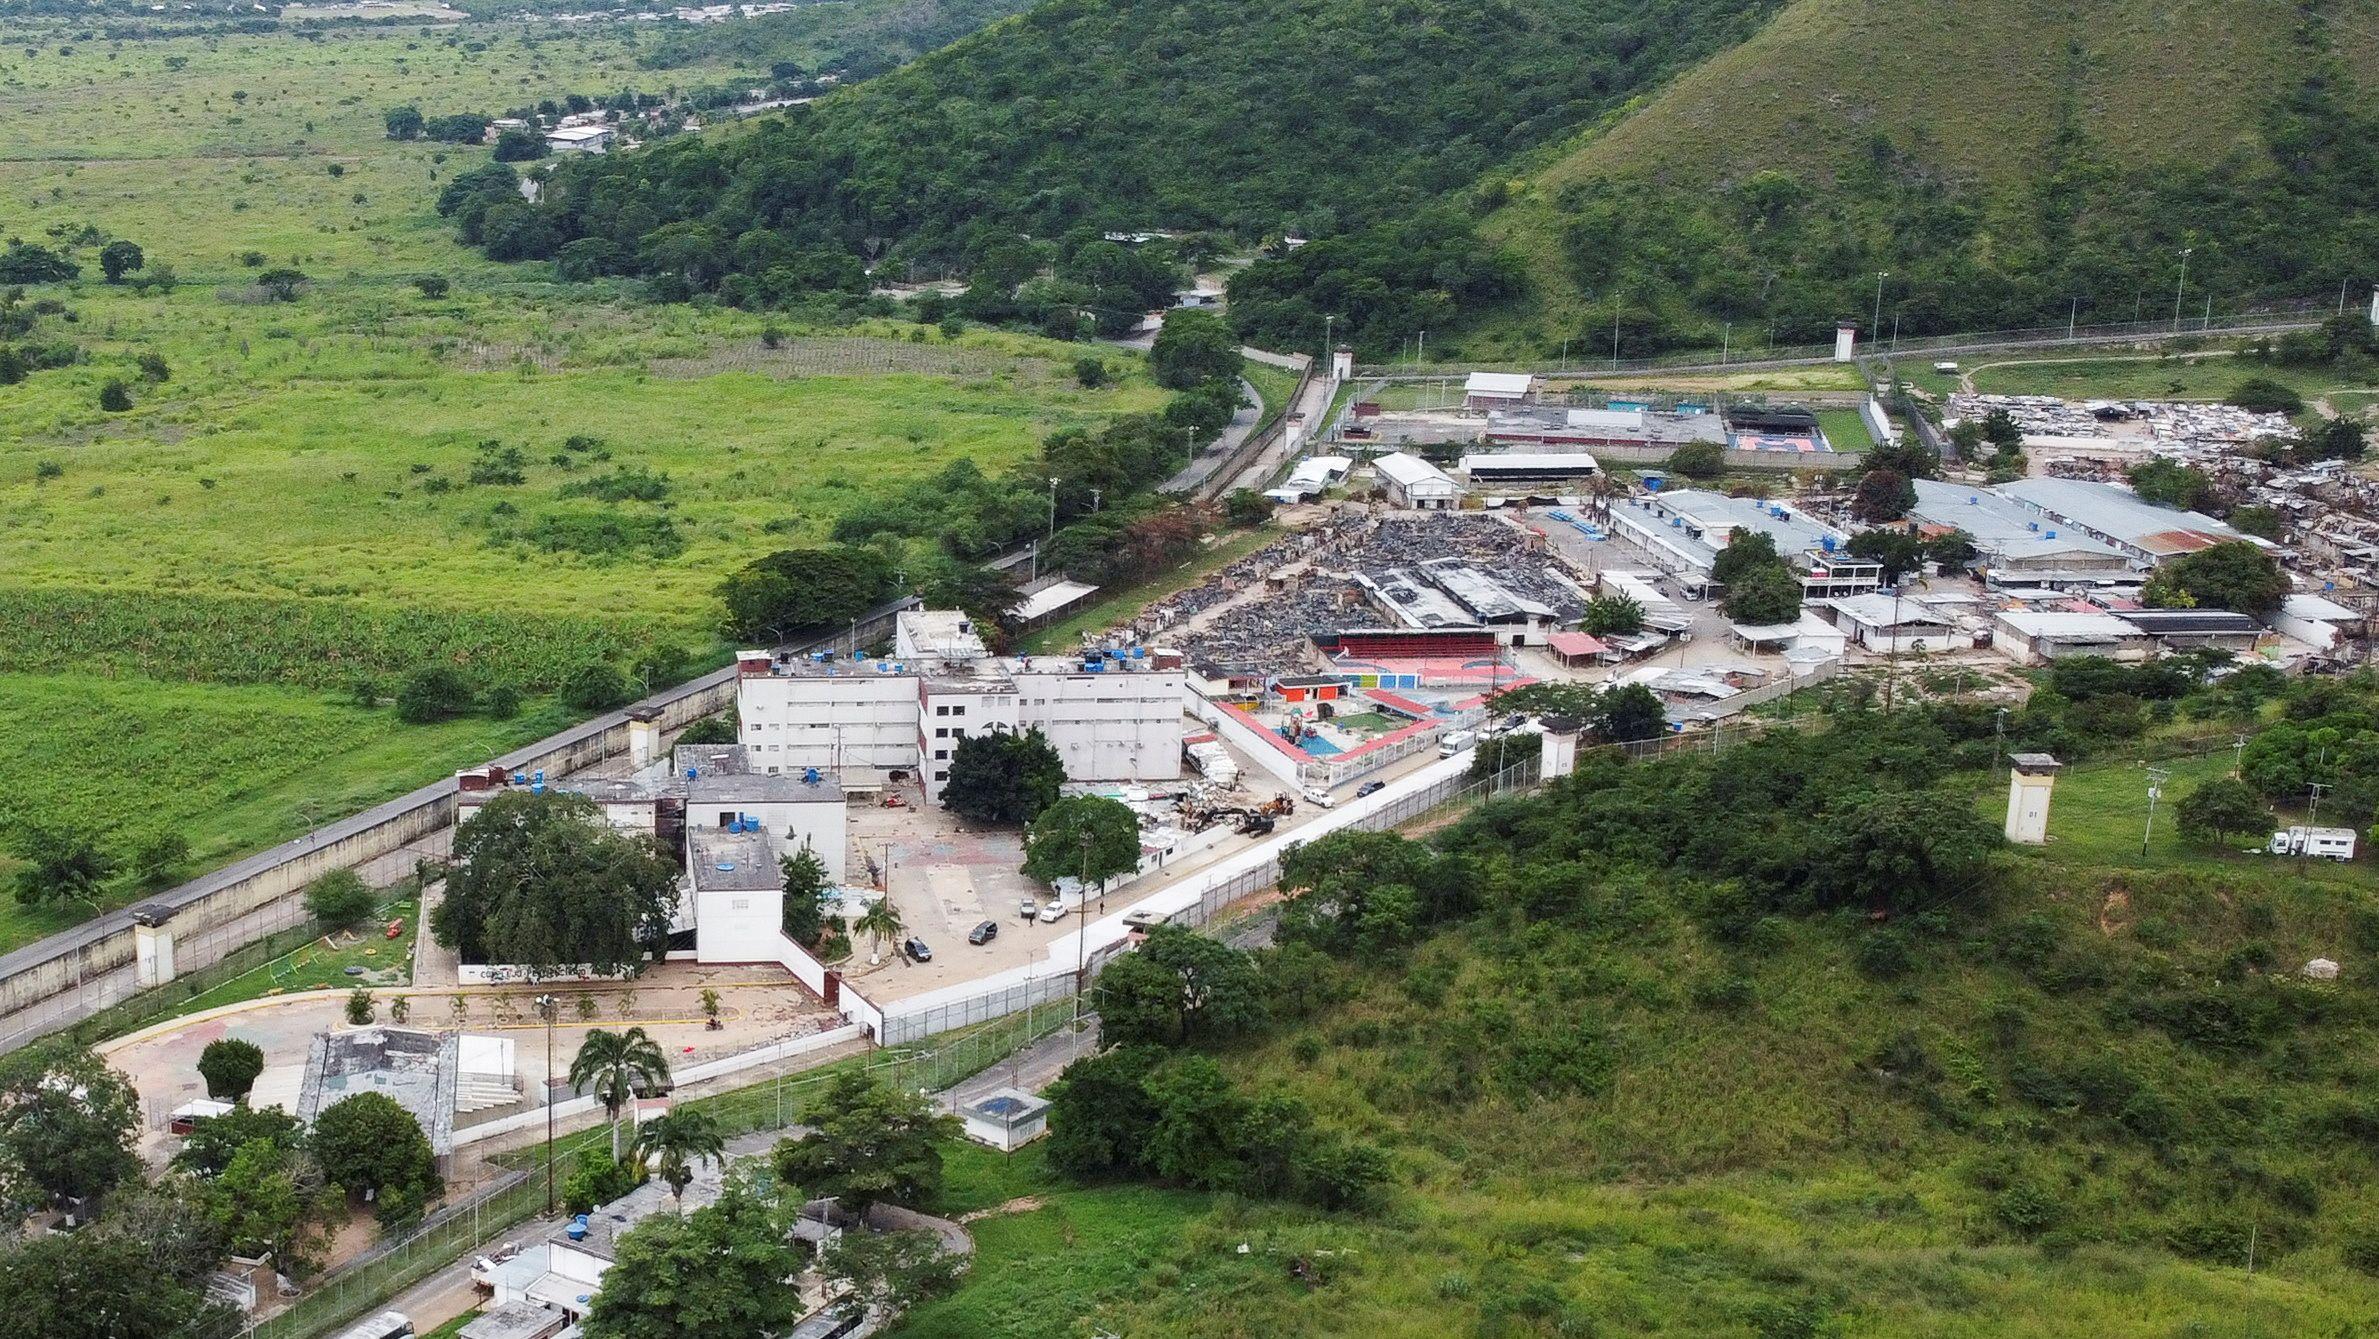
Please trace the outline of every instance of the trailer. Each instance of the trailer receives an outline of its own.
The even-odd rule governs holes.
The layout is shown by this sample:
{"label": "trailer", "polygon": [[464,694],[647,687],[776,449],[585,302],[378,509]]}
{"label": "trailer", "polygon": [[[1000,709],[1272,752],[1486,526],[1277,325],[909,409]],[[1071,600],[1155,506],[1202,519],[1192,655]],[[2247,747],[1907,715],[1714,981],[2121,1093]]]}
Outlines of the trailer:
{"label": "trailer", "polygon": [[2296,825],[2273,833],[2266,848],[2269,854],[2350,861],[2354,855],[2357,835],[2353,829]]}

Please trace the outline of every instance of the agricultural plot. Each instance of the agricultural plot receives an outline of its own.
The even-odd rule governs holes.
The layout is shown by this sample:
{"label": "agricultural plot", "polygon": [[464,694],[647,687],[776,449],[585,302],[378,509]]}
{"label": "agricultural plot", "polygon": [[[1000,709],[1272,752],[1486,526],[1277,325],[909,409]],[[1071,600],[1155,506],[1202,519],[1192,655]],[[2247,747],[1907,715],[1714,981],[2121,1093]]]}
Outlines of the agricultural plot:
{"label": "agricultural plot", "polygon": [[[819,538],[846,505],[966,457],[992,472],[1029,457],[1049,432],[1162,403],[1132,354],[1099,351],[1112,377],[1094,392],[1074,380],[1081,346],[980,331],[953,337],[905,322],[649,306],[631,286],[560,286],[545,265],[498,265],[457,244],[433,205],[443,182],[488,160],[484,147],[388,141],[385,109],[491,114],[544,98],[721,83],[749,73],[722,66],[646,68],[656,31],[635,25],[384,27],[105,43],[69,25],[23,19],[0,54],[0,218],[8,235],[71,248],[79,279],[29,288],[7,344],[72,350],[76,359],[0,389],[0,678],[13,729],[0,751],[0,838],[22,821],[91,827],[120,861],[149,836],[176,831],[192,844],[191,874],[557,729],[571,714],[540,696],[570,667],[602,659],[626,669],[666,647],[697,667],[720,652],[713,588],[723,574],[761,552]],[[434,662],[529,694],[520,716],[401,725],[385,703],[398,677]],[[146,290],[101,280],[98,241],[128,238],[178,282]],[[0,908],[0,949],[92,914],[82,905]],[[146,890],[127,873],[100,900],[119,905]],[[258,276],[286,268],[303,276],[278,294]],[[356,706],[360,681],[377,684],[380,706]],[[120,381],[131,407],[100,401]]]}

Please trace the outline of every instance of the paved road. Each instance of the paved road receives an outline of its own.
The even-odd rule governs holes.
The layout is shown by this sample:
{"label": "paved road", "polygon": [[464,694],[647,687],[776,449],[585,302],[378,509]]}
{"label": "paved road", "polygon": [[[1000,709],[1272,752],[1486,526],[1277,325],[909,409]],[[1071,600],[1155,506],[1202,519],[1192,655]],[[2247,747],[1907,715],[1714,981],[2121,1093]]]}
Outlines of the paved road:
{"label": "paved road", "polygon": [[1308,441],[1324,427],[1323,420],[1340,384],[1329,376],[1316,374],[1306,385],[1305,393],[1291,408],[1290,412],[1303,414],[1304,431],[1293,439],[1291,434],[1284,432],[1275,443],[1250,462],[1232,482],[1231,489],[1261,489],[1267,486],[1276,472]]}
{"label": "paved road", "polygon": [[1243,399],[1242,406],[1212,444],[1195,455],[1190,463],[1174,476],[1160,485],[1158,491],[1168,493],[1186,492],[1203,485],[1216,469],[1231,458],[1257,429],[1263,415],[1262,399],[1251,382],[1241,379]]}
{"label": "paved road", "polygon": [[934,1095],[936,1104],[953,1111],[1001,1089],[1013,1087],[1032,1093],[1042,1092],[1071,1062],[1097,1053],[1100,1035],[1096,1014],[1089,1014],[1082,1029],[1065,1028],[1020,1051],[1000,1063]]}

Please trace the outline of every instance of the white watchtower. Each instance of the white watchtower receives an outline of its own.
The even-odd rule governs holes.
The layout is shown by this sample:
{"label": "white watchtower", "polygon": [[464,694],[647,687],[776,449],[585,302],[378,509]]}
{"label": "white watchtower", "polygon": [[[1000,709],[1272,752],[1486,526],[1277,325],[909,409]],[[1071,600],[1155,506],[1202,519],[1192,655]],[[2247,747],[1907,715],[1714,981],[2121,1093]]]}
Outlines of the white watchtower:
{"label": "white watchtower", "polygon": [[2008,841],[2021,844],[2044,845],[2054,779],[2062,764],[2051,755],[2040,753],[2017,753],[2009,755],[2013,766],[2004,833]]}

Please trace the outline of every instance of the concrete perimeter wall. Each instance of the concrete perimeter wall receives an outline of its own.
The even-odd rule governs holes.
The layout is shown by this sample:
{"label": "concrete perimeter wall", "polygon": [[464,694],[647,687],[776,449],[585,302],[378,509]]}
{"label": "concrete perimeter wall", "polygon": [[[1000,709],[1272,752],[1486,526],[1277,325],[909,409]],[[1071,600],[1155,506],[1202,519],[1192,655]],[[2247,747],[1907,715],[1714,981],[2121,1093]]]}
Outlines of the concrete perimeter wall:
{"label": "concrete perimeter wall", "polygon": [[[305,923],[302,890],[329,871],[367,865],[452,826],[456,783],[448,777],[364,811],[12,953],[0,957],[0,1051],[11,1050],[130,998],[144,988],[136,978],[134,912],[165,913],[174,942],[174,976],[193,972],[266,935]],[[729,707],[736,696],[736,673],[732,665],[491,760],[509,769],[565,776],[627,750],[629,711],[645,707],[657,712],[661,729],[671,732]],[[860,622],[862,641],[886,632],[903,601],[885,606]],[[409,861],[406,868],[383,870],[385,884],[409,872]],[[822,646],[849,636],[847,628],[814,643]]]}

